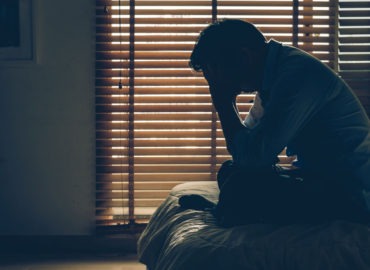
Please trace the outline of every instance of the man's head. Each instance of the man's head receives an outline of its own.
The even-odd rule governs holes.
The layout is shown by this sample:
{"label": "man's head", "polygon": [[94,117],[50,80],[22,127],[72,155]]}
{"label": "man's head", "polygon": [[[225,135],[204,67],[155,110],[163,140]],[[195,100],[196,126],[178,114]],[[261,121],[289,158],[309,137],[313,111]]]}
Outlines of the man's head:
{"label": "man's head", "polygon": [[266,40],[262,33],[252,24],[244,21],[231,19],[216,22],[210,25],[201,32],[191,55],[189,64],[194,70],[203,72],[209,82],[209,73],[216,73],[217,78],[223,78],[230,85],[248,90],[253,91],[255,87],[258,87],[259,82],[255,82],[256,76],[261,77],[256,73],[261,73],[260,67],[266,46]]}

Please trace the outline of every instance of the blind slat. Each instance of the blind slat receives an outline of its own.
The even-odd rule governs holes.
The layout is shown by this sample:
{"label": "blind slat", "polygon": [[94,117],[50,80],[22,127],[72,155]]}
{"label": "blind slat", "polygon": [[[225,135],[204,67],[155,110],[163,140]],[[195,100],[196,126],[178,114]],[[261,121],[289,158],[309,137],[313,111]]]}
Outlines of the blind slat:
{"label": "blind slat", "polygon": [[[198,25],[200,24],[205,26],[212,22],[210,18],[186,17],[181,17],[179,18],[175,17],[173,18],[165,18],[166,25],[170,24],[172,27],[176,27],[176,25],[189,25],[191,24]],[[280,24],[292,25],[292,18],[287,17],[287,18],[282,17],[276,18],[252,17],[247,20],[259,25]],[[105,17],[99,17],[96,19],[96,23],[99,28],[99,30],[104,29],[104,32],[118,32],[117,30],[119,22],[119,18],[112,18],[108,19]],[[163,25],[164,23],[163,18],[153,17],[139,17],[135,19],[137,25],[144,25],[142,24],[151,25]],[[315,18],[311,17],[305,17],[299,20],[301,24],[313,24],[332,23],[333,19],[332,16],[328,18]],[[121,18],[121,24],[128,24],[129,22],[128,18]],[[111,27],[115,24],[114,28]]]}

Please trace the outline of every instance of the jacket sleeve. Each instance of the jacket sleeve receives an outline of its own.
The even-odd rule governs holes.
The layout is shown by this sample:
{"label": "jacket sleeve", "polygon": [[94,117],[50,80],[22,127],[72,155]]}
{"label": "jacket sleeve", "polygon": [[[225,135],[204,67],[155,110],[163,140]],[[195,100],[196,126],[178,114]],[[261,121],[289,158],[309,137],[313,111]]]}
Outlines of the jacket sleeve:
{"label": "jacket sleeve", "polygon": [[333,76],[327,76],[312,68],[298,68],[292,65],[280,72],[278,77],[271,86],[270,95],[267,102],[265,102],[264,113],[256,126],[251,129],[244,129],[235,135],[232,146],[232,150],[234,162],[240,166],[247,167],[261,168],[272,165],[276,162],[277,156],[300,131],[320,110],[327,100],[328,93],[333,82]]}

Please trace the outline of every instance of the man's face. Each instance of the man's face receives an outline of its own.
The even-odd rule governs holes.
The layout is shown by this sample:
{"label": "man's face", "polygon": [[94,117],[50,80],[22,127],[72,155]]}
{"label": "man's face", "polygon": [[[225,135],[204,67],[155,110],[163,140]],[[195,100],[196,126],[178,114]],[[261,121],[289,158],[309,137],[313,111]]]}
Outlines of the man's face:
{"label": "man's face", "polygon": [[253,81],[253,72],[249,71],[252,69],[245,63],[237,68],[233,67],[226,67],[220,64],[215,64],[209,65],[203,70],[203,74],[209,84],[217,88],[223,89],[223,91],[230,91],[236,95],[242,92],[252,92],[256,90],[256,87]]}

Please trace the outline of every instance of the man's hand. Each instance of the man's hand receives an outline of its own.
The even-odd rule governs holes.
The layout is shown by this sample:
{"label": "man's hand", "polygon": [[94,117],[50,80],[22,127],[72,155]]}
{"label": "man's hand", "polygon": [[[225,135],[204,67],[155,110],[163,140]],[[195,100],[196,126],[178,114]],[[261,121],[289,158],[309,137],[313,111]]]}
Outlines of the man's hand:
{"label": "man's hand", "polygon": [[232,81],[228,77],[222,69],[216,65],[207,65],[207,68],[203,70],[203,74],[209,85],[209,88],[213,103],[217,111],[219,106],[227,104],[231,104],[235,105],[235,101],[237,96],[240,92],[237,85]]}
{"label": "man's hand", "polygon": [[252,128],[258,124],[264,113],[264,109],[263,109],[261,100],[258,93],[257,93],[255,97],[254,103],[251,109],[250,110],[248,115],[244,122],[244,123],[248,128]]}

